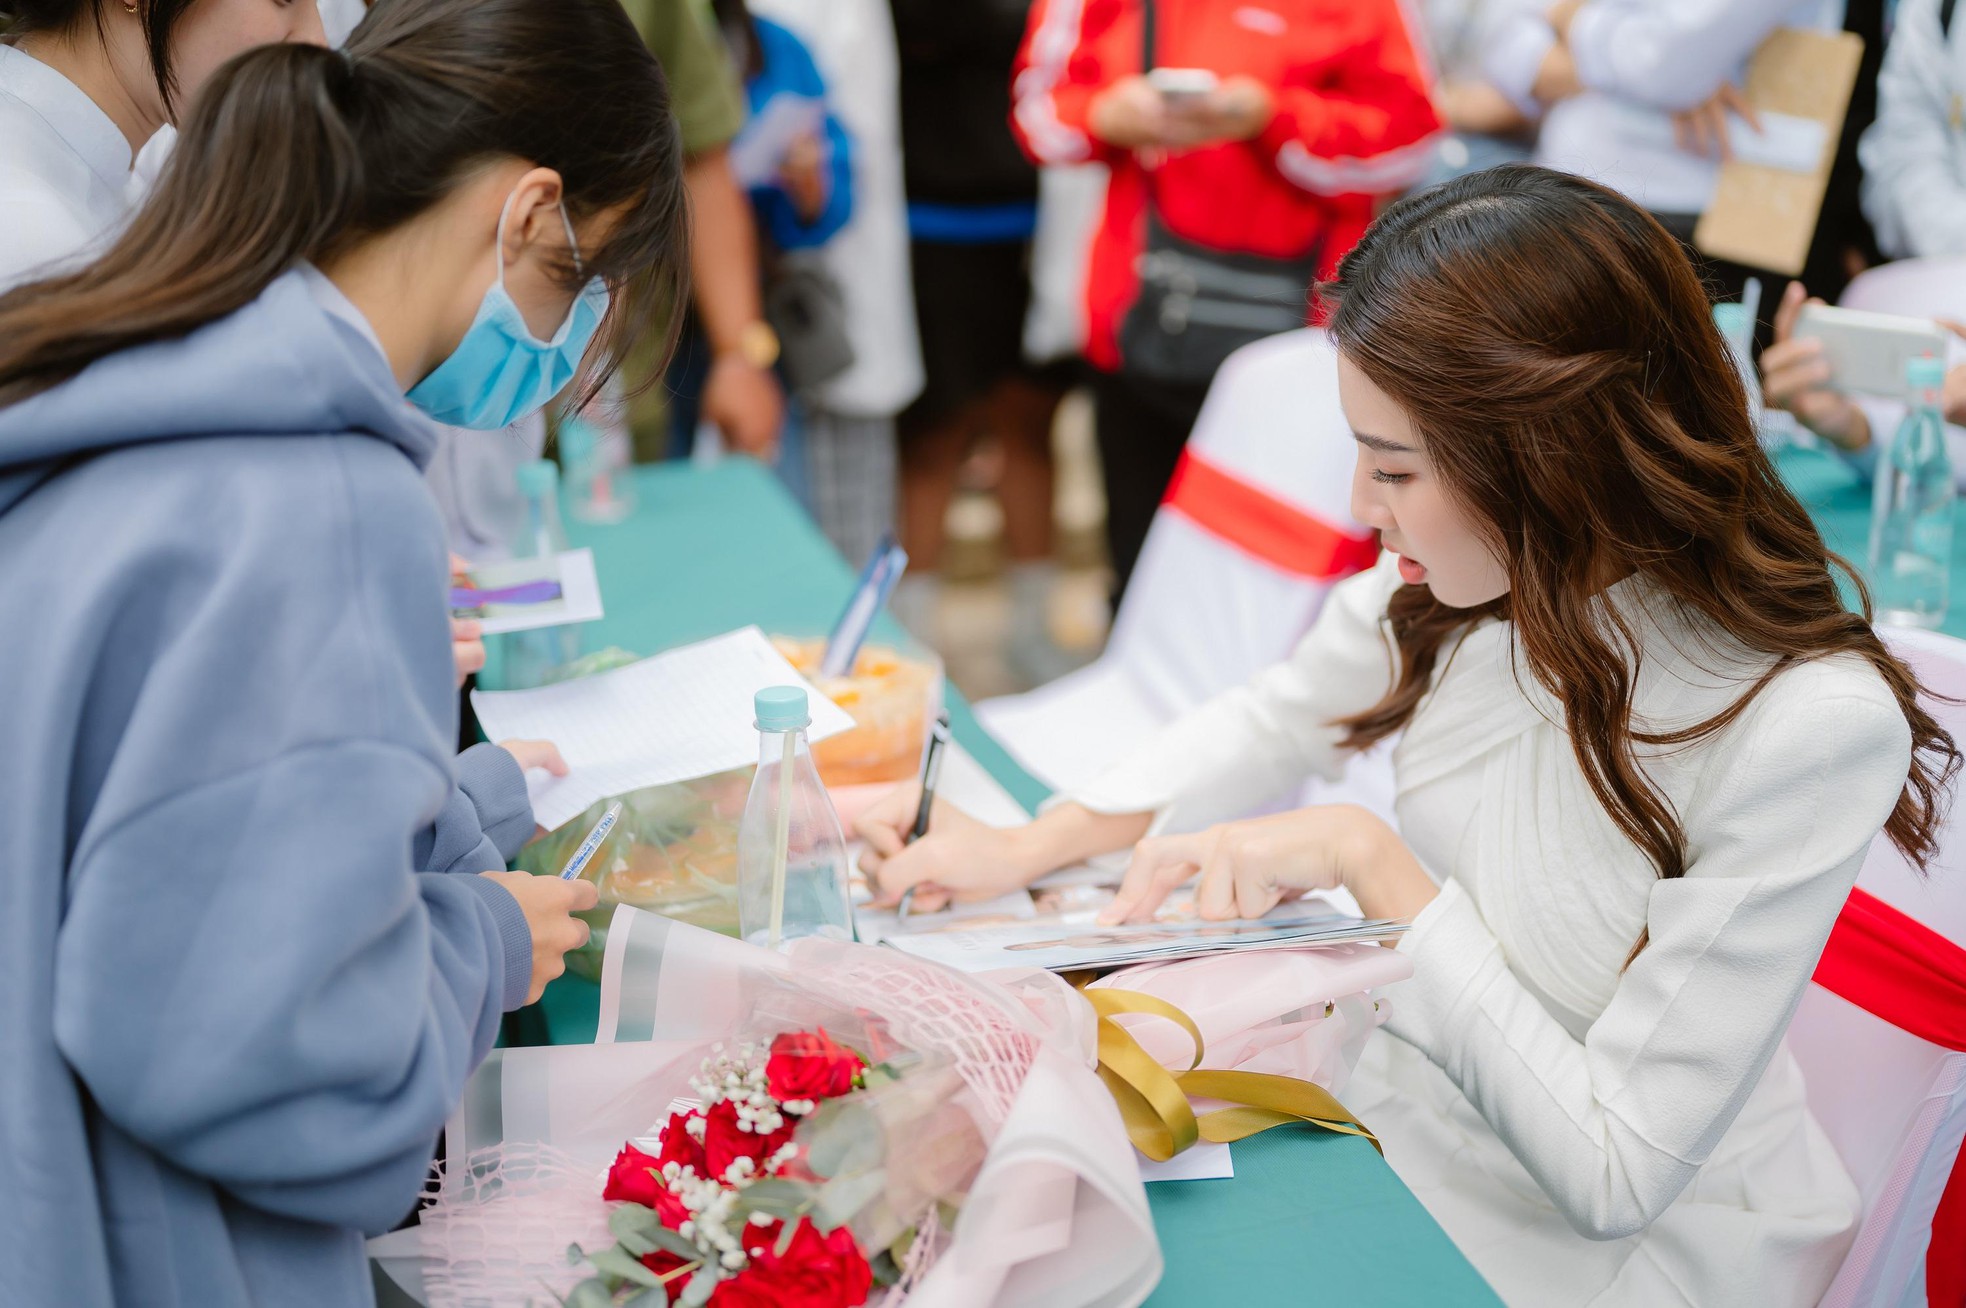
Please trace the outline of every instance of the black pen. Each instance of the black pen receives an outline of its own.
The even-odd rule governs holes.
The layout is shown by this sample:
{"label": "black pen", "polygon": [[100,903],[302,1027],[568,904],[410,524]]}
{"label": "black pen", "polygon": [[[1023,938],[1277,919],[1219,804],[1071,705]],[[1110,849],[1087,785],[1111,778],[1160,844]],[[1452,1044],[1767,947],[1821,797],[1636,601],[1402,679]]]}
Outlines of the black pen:
{"label": "black pen", "polygon": [[[921,792],[916,816],[908,837],[909,844],[927,834],[944,751],[950,740],[949,718],[944,712],[932,726],[922,759],[920,785]],[[911,887],[902,895],[897,907],[898,920],[905,921],[908,917],[917,887]]]}

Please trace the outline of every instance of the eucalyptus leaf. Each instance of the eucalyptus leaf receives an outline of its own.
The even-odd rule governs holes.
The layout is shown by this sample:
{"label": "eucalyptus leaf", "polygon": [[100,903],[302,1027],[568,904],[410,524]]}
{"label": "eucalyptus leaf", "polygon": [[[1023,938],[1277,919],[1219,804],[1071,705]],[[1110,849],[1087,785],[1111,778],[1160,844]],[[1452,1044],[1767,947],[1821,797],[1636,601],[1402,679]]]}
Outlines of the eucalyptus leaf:
{"label": "eucalyptus leaf", "polygon": [[885,1142],[878,1118],[872,1111],[852,1098],[840,1098],[826,1102],[799,1133],[808,1150],[808,1166],[818,1175],[829,1178],[864,1172],[879,1166],[884,1158]]}
{"label": "eucalyptus leaf", "polygon": [[659,1225],[643,1233],[656,1247],[691,1262],[698,1262],[704,1256],[695,1244],[675,1231]]}
{"label": "eucalyptus leaf", "polygon": [[623,1205],[609,1214],[609,1228],[624,1249],[631,1255],[638,1258],[655,1250],[657,1246],[648,1233],[661,1226],[653,1211],[640,1205]]}
{"label": "eucalyptus leaf", "polygon": [[576,1266],[584,1260],[586,1256],[579,1243],[571,1243],[566,1250],[566,1258],[569,1266]]}
{"label": "eucalyptus leaf", "polygon": [[789,1179],[767,1178],[748,1185],[740,1193],[735,1207],[741,1213],[759,1212],[789,1221],[808,1210],[812,1203],[814,1192],[812,1187]]}
{"label": "eucalyptus leaf", "polygon": [[719,1283],[719,1279],[714,1271],[704,1268],[693,1275],[685,1286],[678,1302],[682,1308],[703,1308],[715,1291]]}
{"label": "eucalyptus leaf", "polygon": [[621,1308],[667,1308],[670,1302],[666,1287],[659,1284],[641,1290],[625,1301]]}
{"label": "eucalyptus leaf", "polygon": [[877,1168],[871,1171],[830,1181],[817,1192],[816,1219],[823,1230],[830,1230],[846,1224],[864,1208],[883,1194],[886,1187],[885,1169]]}
{"label": "eucalyptus leaf", "polygon": [[612,1308],[612,1294],[605,1282],[597,1278],[590,1278],[577,1284],[573,1289],[565,1301],[567,1308]]}
{"label": "eucalyptus leaf", "polygon": [[643,1286],[659,1286],[661,1282],[656,1274],[618,1247],[612,1247],[606,1250],[591,1254],[589,1260],[599,1273]]}
{"label": "eucalyptus leaf", "polygon": [[891,1287],[900,1280],[901,1270],[890,1250],[881,1250],[869,1262],[871,1272],[875,1285],[882,1287]]}

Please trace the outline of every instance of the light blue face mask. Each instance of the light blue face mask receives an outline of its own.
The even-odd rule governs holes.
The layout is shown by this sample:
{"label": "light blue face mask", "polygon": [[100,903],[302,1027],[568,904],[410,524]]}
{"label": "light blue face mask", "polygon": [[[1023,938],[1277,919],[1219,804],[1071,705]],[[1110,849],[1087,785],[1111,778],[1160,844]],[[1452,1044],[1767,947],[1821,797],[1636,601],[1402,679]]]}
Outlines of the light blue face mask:
{"label": "light blue face mask", "polygon": [[[504,286],[503,235],[511,201],[509,197],[498,224],[499,273],[497,281],[488,289],[473,322],[455,350],[440,365],[408,392],[408,399],[429,416],[448,425],[481,430],[501,429],[541,409],[572,379],[610,304],[610,291],[599,277],[589,280],[550,342],[536,339]],[[577,272],[584,271],[574,232],[563,203],[560,210]]]}

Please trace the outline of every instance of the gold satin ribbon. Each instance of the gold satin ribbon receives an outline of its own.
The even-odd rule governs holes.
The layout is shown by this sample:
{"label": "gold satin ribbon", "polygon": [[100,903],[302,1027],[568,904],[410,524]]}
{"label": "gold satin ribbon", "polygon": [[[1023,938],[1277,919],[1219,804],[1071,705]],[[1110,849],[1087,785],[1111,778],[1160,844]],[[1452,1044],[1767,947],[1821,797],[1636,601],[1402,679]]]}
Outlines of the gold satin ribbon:
{"label": "gold satin ribbon", "polygon": [[[1078,986],[1097,1014],[1098,1073],[1115,1098],[1132,1142],[1146,1157],[1164,1162],[1201,1139],[1219,1143],[1233,1142],[1279,1125],[1300,1121],[1326,1130],[1363,1137],[1383,1154],[1378,1138],[1325,1089],[1306,1080],[1271,1074],[1200,1069],[1205,1050],[1202,1034],[1191,1018],[1174,1005],[1142,993],[1118,989],[1090,989],[1082,980]],[[1194,1039],[1194,1056],[1187,1070],[1173,1073],[1149,1055],[1114,1017],[1124,1013],[1153,1015],[1176,1023]],[[1226,1101],[1233,1106],[1196,1116],[1189,1096]]]}

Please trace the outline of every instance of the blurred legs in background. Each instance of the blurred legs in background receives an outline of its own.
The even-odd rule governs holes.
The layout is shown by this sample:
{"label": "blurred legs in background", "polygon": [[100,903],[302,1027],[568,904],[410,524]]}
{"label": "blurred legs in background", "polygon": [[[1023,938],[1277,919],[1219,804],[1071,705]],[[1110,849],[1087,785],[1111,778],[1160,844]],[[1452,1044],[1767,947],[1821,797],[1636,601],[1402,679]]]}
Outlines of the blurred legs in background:
{"label": "blurred legs in background", "polygon": [[1095,422],[1106,497],[1106,534],[1113,575],[1113,606],[1116,611],[1152,520],[1180,458],[1207,391],[1207,385],[1162,382],[1126,373],[1096,372],[1092,384],[1096,410]]}

